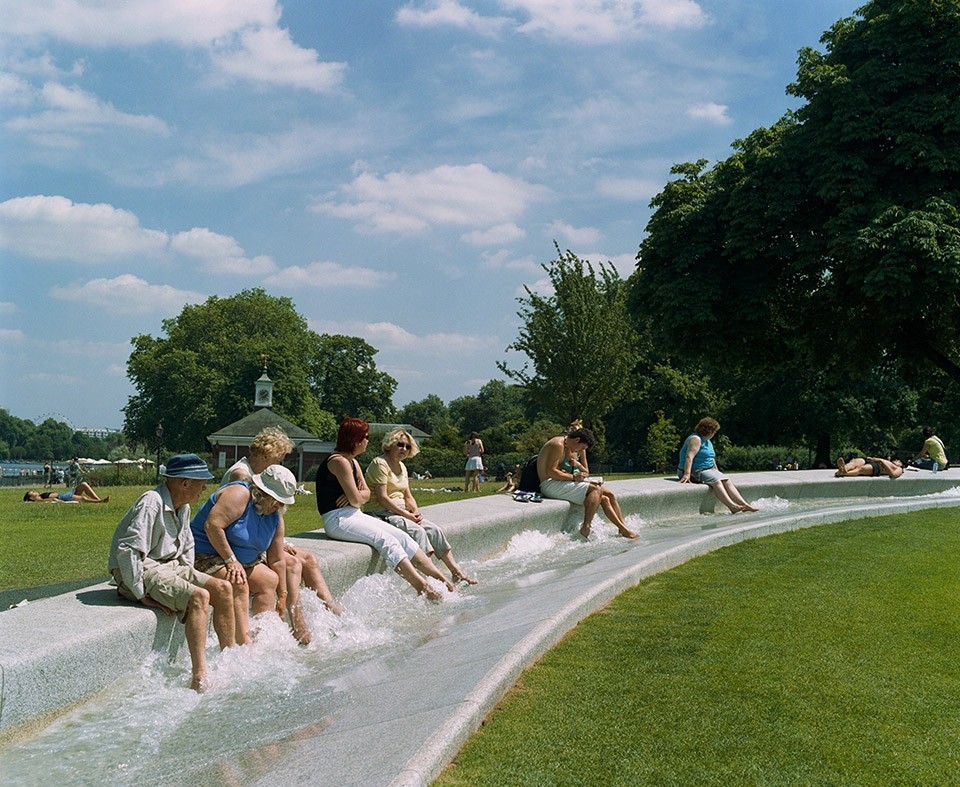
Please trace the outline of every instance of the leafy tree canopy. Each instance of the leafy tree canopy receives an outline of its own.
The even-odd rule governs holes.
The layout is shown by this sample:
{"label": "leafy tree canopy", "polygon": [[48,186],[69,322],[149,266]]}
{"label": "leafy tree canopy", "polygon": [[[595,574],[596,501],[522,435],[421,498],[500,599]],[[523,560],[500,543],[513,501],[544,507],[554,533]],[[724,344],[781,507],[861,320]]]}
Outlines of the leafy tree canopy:
{"label": "leafy tree canopy", "polygon": [[408,423],[432,435],[450,427],[450,414],[447,406],[436,394],[431,394],[421,400],[410,402],[398,411],[397,420],[402,423]]}
{"label": "leafy tree canopy", "polygon": [[542,295],[526,288],[526,296],[519,299],[522,307],[518,314],[523,323],[517,339],[508,347],[526,355],[533,369],[526,364],[519,370],[510,369],[504,362],[497,363],[503,373],[526,388],[527,394],[540,411],[565,424],[581,418],[587,424],[596,424],[618,402],[631,393],[631,371],[636,361],[638,338],[627,317],[625,284],[611,265],[602,263],[596,268],[588,261],[582,261],[570,251],[563,254],[556,245],[558,259],[541,266],[552,284],[552,294]]}
{"label": "leafy tree canopy", "polygon": [[487,382],[481,387],[476,395],[468,395],[452,400],[449,405],[450,419],[463,435],[473,431],[482,432],[488,428],[498,427],[507,422],[523,418],[525,395],[522,387],[494,379]]}
{"label": "leafy tree canopy", "polygon": [[358,417],[371,422],[386,422],[393,418],[395,412],[392,399],[397,387],[397,381],[386,373],[378,371],[374,359],[378,351],[361,338],[338,335],[324,335],[319,337],[316,352],[310,357],[311,386],[324,409],[332,413],[338,422],[348,416]]}
{"label": "leafy tree canopy", "polygon": [[48,460],[65,461],[73,457],[105,458],[121,440],[121,435],[117,433],[101,438],[74,430],[69,424],[48,417],[40,424],[11,415],[7,410],[0,408],[0,459],[20,461],[25,460],[43,461]]}
{"label": "leafy tree canopy", "polygon": [[[205,437],[216,429],[250,413],[255,380],[262,374],[265,363],[275,384],[273,409],[281,416],[321,437],[331,437],[336,429],[332,414],[321,408],[326,393],[312,374],[326,348],[322,337],[310,330],[290,299],[268,295],[263,289],[252,289],[227,298],[210,297],[203,304],[186,306],[177,317],[163,321],[164,339],[141,334],[132,340],[134,348],[128,361],[128,376],[137,390],[124,409],[127,438],[152,443],[158,422],[163,424],[164,445],[171,450],[203,450]],[[357,366],[352,367],[352,377],[358,376]]]}
{"label": "leafy tree canopy", "polygon": [[675,179],[655,198],[631,293],[631,309],[653,327],[659,347],[708,365],[772,376],[784,368],[817,370],[821,384],[842,386],[880,368],[900,367],[901,379],[920,364],[932,364],[960,383],[960,111],[960,2],[956,0],[875,0],[857,10],[858,17],[840,20],[820,39],[826,51],[801,50],[797,81],[787,89],[807,102],[775,124],[734,143],[734,155],[707,170],[705,160],[674,166]]}

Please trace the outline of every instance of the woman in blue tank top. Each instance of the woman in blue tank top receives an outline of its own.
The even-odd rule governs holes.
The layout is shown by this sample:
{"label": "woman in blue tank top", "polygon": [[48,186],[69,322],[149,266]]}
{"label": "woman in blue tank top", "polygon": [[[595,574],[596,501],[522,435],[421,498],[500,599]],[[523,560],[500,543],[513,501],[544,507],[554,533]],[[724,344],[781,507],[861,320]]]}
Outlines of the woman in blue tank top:
{"label": "woman in blue tank top", "polygon": [[714,418],[706,417],[699,421],[693,433],[685,439],[680,452],[678,468],[679,483],[702,483],[709,486],[718,500],[726,506],[731,513],[754,512],[760,510],[747,502],[741,495],[732,481],[718,470],[712,439],[719,430],[720,424]]}
{"label": "woman in blue tank top", "polygon": [[[195,569],[238,585],[249,584],[253,615],[273,610],[283,617],[285,607],[289,614],[294,635],[301,644],[309,644],[311,637],[299,603],[301,563],[292,559],[288,560],[284,548],[284,510],[295,501],[296,479],[287,468],[274,463],[248,481],[234,481],[220,488],[211,495],[190,522],[195,542]],[[238,643],[250,642],[247,610],[237,615]]]}

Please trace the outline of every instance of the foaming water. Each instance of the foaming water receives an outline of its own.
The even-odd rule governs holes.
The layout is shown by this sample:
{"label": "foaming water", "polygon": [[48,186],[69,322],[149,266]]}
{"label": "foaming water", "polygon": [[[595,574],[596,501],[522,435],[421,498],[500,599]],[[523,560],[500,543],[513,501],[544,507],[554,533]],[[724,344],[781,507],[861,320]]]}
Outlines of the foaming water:
{"label": "foaming water", "polygon": [[[597,518],[588,541],[575,534],[529,530],[513,535],[496,553],[480,561],[463,561],[464,568],[479,578],[479,586],[463,586],[460,593],[443,592],[442,602],[436,604],[414,594],[405,582],[394,574],[378,574],[361,578],[340,598],[346,612],[336,617],[308,590],[301,598],[312,639],[307,647],[297,645],[284,621],[271,612],[253,620],[254,644],[218,652],[212,632],[209,637],[207,690],[201,695],[190,690],[190,657],[184,644],[173,663],[155,653],[147,657],[136,674],[124,676],[100,694],[56,720],[34,736],[0,747],[0,784],[120,785],[195,784],[194,775],[232,757],[272,759],[283,755],[282,742],[318,734],[349,701],[352,686],[373,684],[388,670],[391,662],[465,618],[479,615],[548,574],[573,570],[587,563],[686,531],[743,524],[744,518],[814,508],[816,500],[799,504],[775,497],[754,501],[761,514],[690,516],[666,522],[649,522],[636,515],[627,518],[627,526],[642,536],[634,541],[620,538],[615,528]],[[220,765],[223,784],[233,780],[229,765]],[[960,496],[960,487],[939,496]]]}

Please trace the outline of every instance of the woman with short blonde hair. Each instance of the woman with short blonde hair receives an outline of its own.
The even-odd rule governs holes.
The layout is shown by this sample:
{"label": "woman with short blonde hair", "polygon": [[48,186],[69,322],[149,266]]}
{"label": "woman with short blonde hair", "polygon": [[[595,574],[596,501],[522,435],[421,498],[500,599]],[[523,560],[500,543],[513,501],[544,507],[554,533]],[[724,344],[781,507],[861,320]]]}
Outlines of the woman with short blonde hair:
{"label": "woman with short blonde hair", "polygon": [[365,478],[372,494],[371,513],[411,536],[423,552],[429,557],[435,554],[450,570],[453,582],[465,582],[476,585],[476,579],[466,574],[454,558],[450,542],[440,527],[423,516],[410,490],[408,472],[403,460],[420,452],[419,448],[411,433],[398,427],[387,434],[381,444],[383,453],[372,461],[366,470]]}

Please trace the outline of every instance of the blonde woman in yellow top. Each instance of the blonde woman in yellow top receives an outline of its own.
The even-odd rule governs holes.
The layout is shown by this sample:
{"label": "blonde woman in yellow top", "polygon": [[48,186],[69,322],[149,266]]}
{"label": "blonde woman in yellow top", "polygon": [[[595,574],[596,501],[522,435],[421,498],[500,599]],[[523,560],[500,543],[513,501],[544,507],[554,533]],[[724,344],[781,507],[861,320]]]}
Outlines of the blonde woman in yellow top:
{"label": "blonde woman in yellow top", "polygon": [[399,428],[391,431],[384,438],[381,445],[383,453],[372,461],[366,470],[365,479],[371,491],[370,513],[379,517],[410,535],[427,556],[436,555],[450,570],[453,582],[477,583],[476,579],[466,574],[455,559],[449,541],[441,528],[423,516],[410,490],[408,472],[403,460],[416,455],[420,451],[416,441],[406,430]]}

